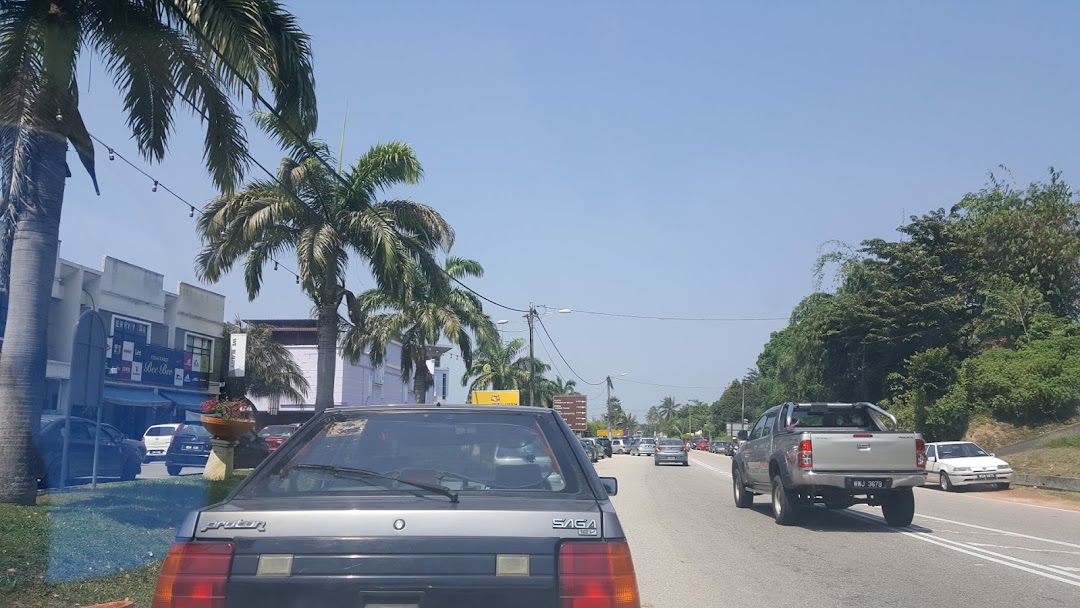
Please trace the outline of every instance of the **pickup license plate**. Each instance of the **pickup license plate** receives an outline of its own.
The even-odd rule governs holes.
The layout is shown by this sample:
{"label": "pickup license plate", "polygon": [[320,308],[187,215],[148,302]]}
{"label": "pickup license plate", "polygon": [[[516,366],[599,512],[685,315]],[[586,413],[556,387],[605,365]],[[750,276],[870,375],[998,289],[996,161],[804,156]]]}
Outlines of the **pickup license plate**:
{"label": "pickup license plate", "polygon": [[890,489],[892,480],[888,479],[845,478],[847,489],[868,490],[875,490]]}
{"label": "pickup license plate", "polygon": [[996,474],[977,474],[975,478],[979,480],[990,479],[994,479],[996,478]]}

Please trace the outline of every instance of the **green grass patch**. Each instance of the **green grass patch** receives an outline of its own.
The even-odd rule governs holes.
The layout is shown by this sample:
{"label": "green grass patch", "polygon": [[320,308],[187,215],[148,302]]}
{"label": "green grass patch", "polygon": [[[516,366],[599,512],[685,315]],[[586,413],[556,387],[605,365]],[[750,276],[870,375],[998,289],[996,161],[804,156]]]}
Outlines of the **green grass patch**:
{"label": "green grass patch", "polygon": [[1080,433],[1077,434],[1066,436],[1056,438],[1046,443],[1043,447],[1052,448],[1070,448],[1080,450]]}
{"label": "green grass patch", "polygon": [[1005,456],[1004,459],[1011,464],[1014,470],[1019,473],[1033,475],[1073,477],[1080,478],[1080,448],[1068,447],[1044,447]]}
{"label": "green grass patch", "polygon": [[157,571],[181,521],[191,511],[222,500],[240,478],[222,482],[208,482],[200,476],[162,480],[147,480],[101,485],[98,489],[76,488],[67,492],[42,495],[35,507],[0,505],[0,606],[40,606],[89,604],[140,597],[149,604]]}

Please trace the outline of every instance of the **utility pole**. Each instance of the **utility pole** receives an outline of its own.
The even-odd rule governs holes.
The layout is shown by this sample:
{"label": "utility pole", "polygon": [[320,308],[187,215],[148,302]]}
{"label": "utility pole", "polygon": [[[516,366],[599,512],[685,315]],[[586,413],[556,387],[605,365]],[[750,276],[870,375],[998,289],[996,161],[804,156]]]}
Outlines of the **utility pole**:
{"label": "utility pole", "polygon": [[741,380],[740,384],[742,391],[742,408],[741,429],[745,430],[746,419],[745,416],[745,382]]}
{"label": "utility pole", "polygon": [[536,313],[533,303],[530,302],[527,316],[529,331],[529,355],[530,359],[529,398],[529,405],[535,407],[534,397],[535,377],[534,331],[534,316]]}
{"label": "utility pole", "polygon": [[606,414],[607,422],[607,431],[609,440],[612,438],[612,420],[611,397],[612,380],[610,375],[606,377],[606,387],[607,397],[606,406],[607,416]]}

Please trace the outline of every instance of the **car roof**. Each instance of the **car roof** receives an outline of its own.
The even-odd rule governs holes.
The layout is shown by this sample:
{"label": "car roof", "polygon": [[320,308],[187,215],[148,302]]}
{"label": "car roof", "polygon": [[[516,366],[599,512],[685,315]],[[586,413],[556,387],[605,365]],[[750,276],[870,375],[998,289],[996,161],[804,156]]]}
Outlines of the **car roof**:
{"label": "car roof", "polygon": [[950,445],[971,444],[975,442],[970,441],[947,441],[945,442],[931,442],[926,445]]}

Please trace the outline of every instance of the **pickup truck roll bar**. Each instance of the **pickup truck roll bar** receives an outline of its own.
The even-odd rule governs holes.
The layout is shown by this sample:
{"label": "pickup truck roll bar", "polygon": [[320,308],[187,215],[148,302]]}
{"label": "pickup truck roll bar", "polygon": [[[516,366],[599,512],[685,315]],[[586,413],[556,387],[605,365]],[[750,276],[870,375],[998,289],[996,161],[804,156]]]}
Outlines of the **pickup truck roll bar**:
{"label": "pickup truck roll bar", "polygon": [[817,411],[826,410],[830,408],[845,408],[853,409],[857,407],[863,407],[888,418],[893,423],[893,430],[899,430],[898,420],[894,415],[870,402],[842,403],[811,402],[806,403],[785,402],[782,406],[782,411],[786,412],[785,423],[783,428],[788,429],[792,424],[792,415],[795,409],[808,409],[812,411]]}

